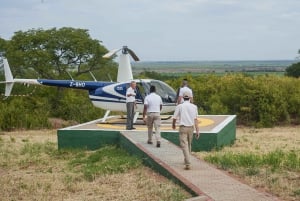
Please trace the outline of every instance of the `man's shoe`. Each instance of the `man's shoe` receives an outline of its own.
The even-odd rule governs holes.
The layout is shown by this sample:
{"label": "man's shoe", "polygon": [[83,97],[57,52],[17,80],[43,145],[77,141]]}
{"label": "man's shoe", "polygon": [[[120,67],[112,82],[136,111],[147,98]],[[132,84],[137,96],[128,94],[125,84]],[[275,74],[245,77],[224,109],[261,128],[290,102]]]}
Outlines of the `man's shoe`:
{"label": "man's shoe", "polygon": [[159,148],[160,146],[160,142],[158,141],[156,146]]}
{"label": "man's shoe", "polygon": [[132,127],[131,130],[136,129],[135,127]]}
{"label": "man's shoe", "polygon": [[153,144],[153,142],[151,141],[147,141],[148,144]]}
{"label": "man's shoe", "polygon": [[185,169],[184,167],[185,170],[190,170],[191,169],[190,165],[185,165]]}

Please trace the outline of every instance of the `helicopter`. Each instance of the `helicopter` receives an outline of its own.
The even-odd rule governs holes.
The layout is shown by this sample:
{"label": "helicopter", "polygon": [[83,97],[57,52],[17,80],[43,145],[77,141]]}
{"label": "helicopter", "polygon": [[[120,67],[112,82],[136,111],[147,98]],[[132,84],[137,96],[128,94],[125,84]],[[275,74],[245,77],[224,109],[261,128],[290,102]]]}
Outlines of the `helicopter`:
{"label": "helicopter", "polygon": [[105,122],[111,111],[115,111],[126,112],[126,91],[132,81],[136,81],[136,106],[134,120],[135,123],[140,113],[143,112],[145,96],[149,94],[151,85],[156,86],[156,93],[162,98],[163,104],[161,113],[166,113],[174,111],[176,106],[176,91],[166,83],[159,80],[149,79],[133,79],[132,69],[130,61],[130,55],[134,61],[139,61],[139,59],[133,51],[126,46],[121,48],[112,50],[105,54],[102,58],[110,58],[114,56],[120,51],[117,78],[117,82],[97,81],[91,72],[91,74],[95,81],[67,80],[35,79],[17,79],[13,78],[7,59],[3,58],[5,81],[0,82],[6,84],[4,97],[10,96],[14,83],[21,83],[29,85],[42,85],[67,88],[71,88],[83,90],[88,90],[89,98],[94,106],[106,110],[105,114],[102,119],[102,122]]}

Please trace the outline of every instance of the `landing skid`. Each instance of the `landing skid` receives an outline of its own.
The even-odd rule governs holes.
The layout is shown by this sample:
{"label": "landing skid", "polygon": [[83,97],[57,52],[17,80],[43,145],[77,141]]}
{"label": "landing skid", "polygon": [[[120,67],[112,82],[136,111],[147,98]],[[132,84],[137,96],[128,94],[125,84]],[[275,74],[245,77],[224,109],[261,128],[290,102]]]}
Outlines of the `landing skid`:
{"label": "landing skid", "polygon": [[103,118],[102,119],[101,123],[102,121],[102,123],[105,122],[110,112],[110,110],[107,110]]}
{"label": "landing skid", "polygon": [[134,116],[133,123],[136,123],[137,118],[138,120],[139,112],[136,112]]}

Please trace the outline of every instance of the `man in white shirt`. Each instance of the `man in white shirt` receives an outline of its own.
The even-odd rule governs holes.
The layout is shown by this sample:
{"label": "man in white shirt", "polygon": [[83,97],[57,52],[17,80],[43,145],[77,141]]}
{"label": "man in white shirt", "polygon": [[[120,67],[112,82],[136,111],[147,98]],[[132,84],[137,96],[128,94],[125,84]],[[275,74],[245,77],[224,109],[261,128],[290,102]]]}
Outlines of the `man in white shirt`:
{"label": "man in white shirt", "polygon": [[183,98],[183,94],[186,92],[190,94],[190,102],[193,103],[193,94],[192,90],[188,87],[188,82],[185,78],[182,83],[182,87],[179,90],[177,102],[177,104],[180,104],[184,102]]}
{"label": "man in white shirt", "polygon": [[[143,119],[146,124],[147,124],[148,132],[148,139],[147,143],[149,144],[153,144],[152,140],[153,130],[153,125],[155,129],[156,142],[157,142],[156,146],[160,148],[160,141],[161,137],[160,132],[161,121],[160,112],[162,108],[162,100],[160,96],[156,94],[156,90],[155,86],[151,86],[150,89],[150,94],[146,96],[144,102]],[[146,119],[146,115],[147,113],[147,117]]]}
{"label": "man in white shirt", "polygon": [[129,130],[136,129],[133,126],[134,112],[135,104],[136,98],[135,100],[136,93],[135,91],[136,87],[136,83],[135,81],[131,81],[130,86],[127,90],[126,93],[126,102],[127,116],[127,120],[126,129]]}
{"label": "man in white shirt", "polygon": [[190,104],[190,99],[191,95],[188,91],[183,94],[183,98],[184,102],[183,103],[176,106],[175,111],[173,117],[172,128],[176,130],[176,121],[178,121],[179,127],[179,131],[180,145],[183,151],[185,167],[186,171],[190,169],[190,161],[191,145],[193,137],[194,128],[195,126],[196,132],[196,139],[198,139],[200,134],[199,133],[198,118],[197,120],[198,114],[198,110],[197,106],[191,103]]}

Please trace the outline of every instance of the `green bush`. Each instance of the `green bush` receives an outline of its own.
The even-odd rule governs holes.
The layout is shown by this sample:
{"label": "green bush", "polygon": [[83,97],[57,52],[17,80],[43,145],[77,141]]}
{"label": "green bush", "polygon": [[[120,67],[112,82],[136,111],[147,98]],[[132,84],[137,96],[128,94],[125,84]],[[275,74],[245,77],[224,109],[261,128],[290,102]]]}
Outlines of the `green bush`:
{"label": "green bush", "polygon": [[286,68],[286,73],[285,73],[287,76],[299,78],[300,76],[300,62],[293,64],[290,66]]}
{"label": "green bush", "polygon": [[[298,79],[273,75],[250,76],[243,74],[226,74],[223,76],[219,76],[211,74],[188,77],[190,87],[193,89],[194,97],[194,102],[199,108],[200,114],[233,114],[237,115],[238,124],[260,127],[271,127],[278,124],[300,123],[300,80]],[[169,82],[174,88],[179,86],[178,84],[183,78],[175,80],[170,80]]]}

